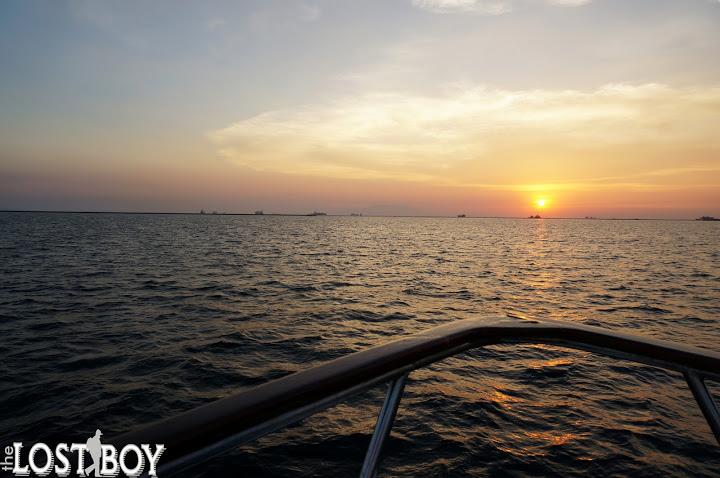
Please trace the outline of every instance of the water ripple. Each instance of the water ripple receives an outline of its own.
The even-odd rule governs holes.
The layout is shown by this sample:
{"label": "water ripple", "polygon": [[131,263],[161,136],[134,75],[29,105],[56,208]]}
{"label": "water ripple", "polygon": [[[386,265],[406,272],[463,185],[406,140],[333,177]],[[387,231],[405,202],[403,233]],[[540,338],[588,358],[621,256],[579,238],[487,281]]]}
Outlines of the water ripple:
{"label": "water ripple", "polygon": [[[0,441],[82,441],[99,427],[109,436],[331,359],[454,319],[502,314],[573,321],[720,350],[720,230],[712,223],[643,221],[548,221],[451,219],[259,217],[0,213],[0,333],[3,343],[0,371]],[[451,358],[411,374],[383,465],[387,476],[718,476],[720,453],[679,374],[557,347],[535,346],[493,346]],[[187,471],[186,476],[342,476],[357,475],[384,391],[382,387],[213,461],[206,468]]]}

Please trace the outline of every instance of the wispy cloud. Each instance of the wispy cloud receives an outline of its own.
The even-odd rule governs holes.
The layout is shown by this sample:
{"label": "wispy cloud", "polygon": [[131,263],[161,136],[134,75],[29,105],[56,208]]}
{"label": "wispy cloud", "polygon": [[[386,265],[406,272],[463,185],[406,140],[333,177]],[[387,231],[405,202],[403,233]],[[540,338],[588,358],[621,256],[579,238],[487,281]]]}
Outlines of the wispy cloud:
{"label": "wispy cloud", "polygon": [[571,7],[584,5],[589,3],[593,0],[412,0],[412,5],[434,13],[459,13],[468,12],[489,15],[499,15],[511,12],[519,5],[525,3],[544,3],[555,6],[560,6]]}
{"label": "wispy cloud", "polygon": [[413,0],[412,2],[415,6],[434,13],[474,12],[489,15],[498,15],[512,11],[513,2],[508,0],[435,0]]}
{"label": "wispy cloud", "polygon": [[618,179],[617,184],[660,182],[664,175],[685,175],[688,183],[709,171],[717,172],[720,129],[720,88],[679,89],[657,84],[633,85],[617,84],[590,91],[566,90],[498,90],[478,87],[432,97],[392,93],[378,93],[346,97],[331,103],[290,110],[271,111],[240,121],[209,134],[222,156],[233,162],[260,171],[347,178],[390,178],[456,185],[497,184],[528,184],[537,182],[537,178],[559,182],[576,182],[590,171],[600,177],[620,167],[632,181]]}
{"label": "wispy cloud", "polygon": [[562,6],[566,6],[570,7],[579,6],[585,5],[591,3],[592,0],[547,0],[549,4],[553,5]]}

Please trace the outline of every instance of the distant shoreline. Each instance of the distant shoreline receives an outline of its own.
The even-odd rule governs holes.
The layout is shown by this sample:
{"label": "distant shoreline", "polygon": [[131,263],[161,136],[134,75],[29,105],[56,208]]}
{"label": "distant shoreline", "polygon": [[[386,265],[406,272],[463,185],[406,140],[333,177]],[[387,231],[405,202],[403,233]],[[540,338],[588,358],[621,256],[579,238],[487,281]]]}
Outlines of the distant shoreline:
{"label": "distant shoreline", "polygon": [[[535,220],[524,216],[468,216],[460,218],[455,215],[378,215],[364,214],[360,216],[348,214],[332,214],[320,215],[285,213],[265,213],[261,214],[249,213],[224,213],[176,212],[149,212],[127,211],[73,211],[51,210],[0,210],[0,213],[37,213],[60,214],[104,214],[127,215],[184,215],[207,216],[255,216],[260,217],[265,216],[288,217],[355,217],[396,218],[421,218],[472,219],[512,219]],[[677,221],[700,222],[713,222],[686,218],[612,218],[590,217],[544,217],[540,219],[565,220],[610,221]]]}

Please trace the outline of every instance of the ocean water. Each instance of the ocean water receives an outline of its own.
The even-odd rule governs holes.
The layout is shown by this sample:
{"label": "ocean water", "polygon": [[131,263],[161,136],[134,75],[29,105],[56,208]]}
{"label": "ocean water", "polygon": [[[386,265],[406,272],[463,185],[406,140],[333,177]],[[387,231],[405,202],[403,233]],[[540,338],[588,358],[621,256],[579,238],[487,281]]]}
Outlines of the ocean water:
{"label": "ocean water", "polygon": [[[573,321],[720,350],[720,223],[653,221],[536,220],[493,219],[0,213],[0,445],[11,441],[83,441],[98,428],[110,436],[340,356],[457,319],[510,314],[533,318]],[[543,346],[493,346],[452,358],[411,374],[380,472],[384,476],[720,476],[720,450],[679,374],[563,348]],[[352,476],[358,473],[385,389],[380,387],[285,430],[187,471],[184,476]]]}

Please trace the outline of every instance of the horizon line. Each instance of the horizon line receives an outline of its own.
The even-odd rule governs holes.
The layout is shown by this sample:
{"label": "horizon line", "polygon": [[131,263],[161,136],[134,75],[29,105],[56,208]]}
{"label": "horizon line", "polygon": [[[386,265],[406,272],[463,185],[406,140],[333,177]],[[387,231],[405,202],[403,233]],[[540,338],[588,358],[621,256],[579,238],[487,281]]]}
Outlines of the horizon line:
{"label": "horizon line", "polygon": [[[357,213],[335,214],[326,213],[321,215],[309,213],[266,213],[258,214],[251,212],[199,212],[177,211],[173,212],[161,211],[102,211],[80,210],[48,210],[0,209],[0,213],[37,213],[60,214],[115,214],[138,215],[186,215],[209,216],[269,216],[292,217],[365,217],[390,218],[444,218],[467,219],[538,219],[531,216],[477,216],[467,215],[463,217],[456,215],[414,215],[400,214],[396,215],[388,214],[367,214]],[[702,221],[698,218],[652,218],[636,217],[630,218],[585,216],[587,217],[561,217],[543,216],[539,219],[574,220],[599,220],[635,221],[639,220],[648,221],[677,221],[710,222],[714,221]]]}

